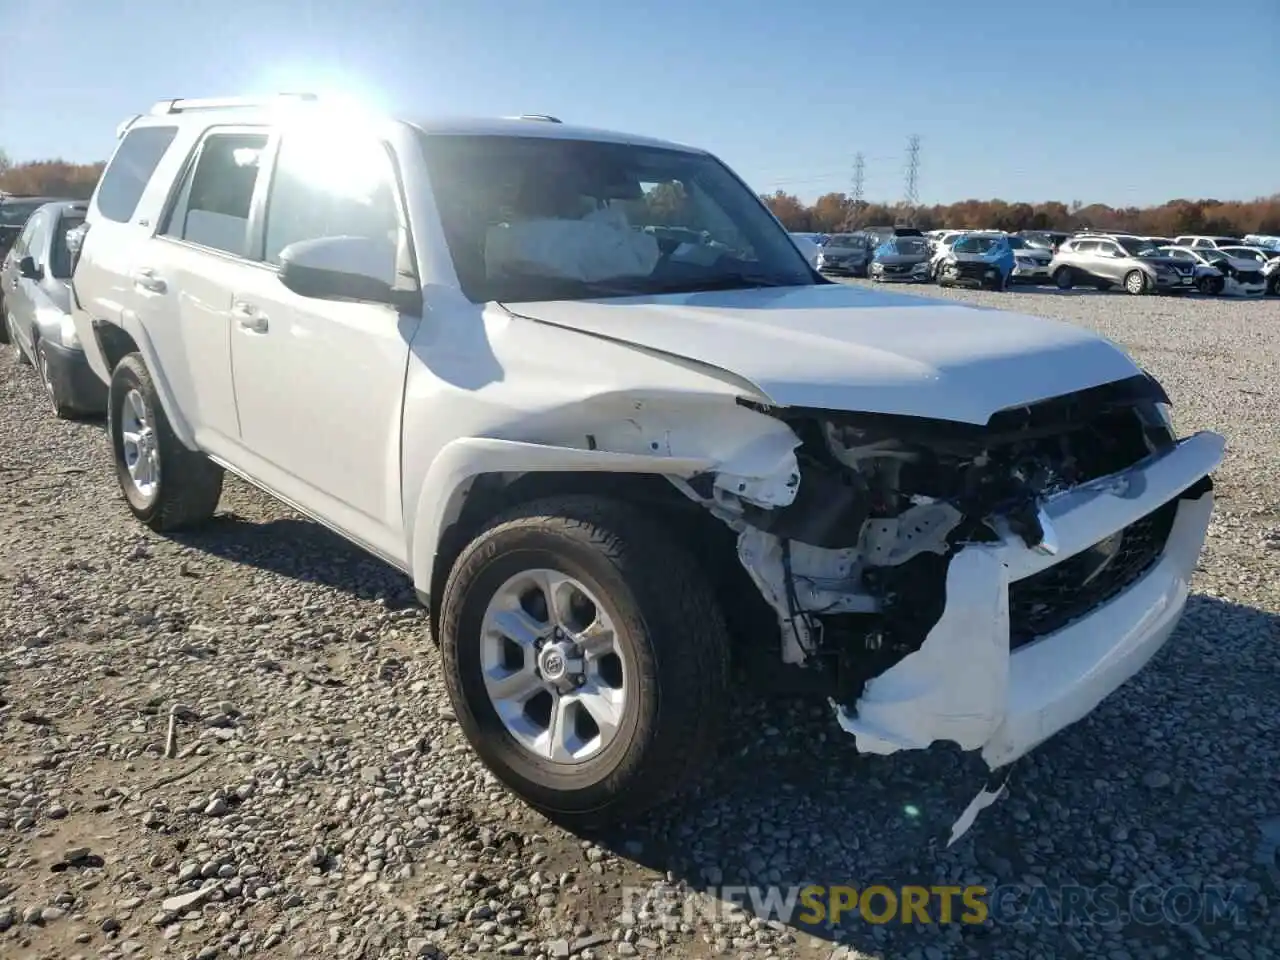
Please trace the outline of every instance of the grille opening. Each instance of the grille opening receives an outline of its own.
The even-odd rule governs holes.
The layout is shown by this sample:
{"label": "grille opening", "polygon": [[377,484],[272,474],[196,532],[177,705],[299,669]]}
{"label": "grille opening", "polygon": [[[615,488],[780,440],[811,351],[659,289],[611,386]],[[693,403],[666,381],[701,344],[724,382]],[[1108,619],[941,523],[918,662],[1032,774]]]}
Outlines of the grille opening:
{"label": "grille opening", "polygon": [[1064,628],[1120,594],[1153,567],[1163,553],[1177,512],[1179,499],[1175,498],[1124,528],[1118,549],[1108,563],[1098,570],[1106,555],[1101,549],[1105,540],[1034,575],[1011,583],[1009,589],[1011,650]]}

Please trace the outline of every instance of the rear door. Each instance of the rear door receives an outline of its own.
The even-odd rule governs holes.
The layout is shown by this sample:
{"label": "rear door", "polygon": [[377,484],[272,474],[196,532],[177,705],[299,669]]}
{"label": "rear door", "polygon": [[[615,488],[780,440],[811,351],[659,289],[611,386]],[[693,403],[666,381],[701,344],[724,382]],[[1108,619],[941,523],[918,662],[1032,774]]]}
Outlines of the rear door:
{"label": "rear door", "polygon": [[145,324],[179,405],[194,429],[197,442],[212,453],[227,455],[241,438],[231,371],[231,315],[234,292],[262,268],[250,254],[254,239],[249,231],[255,193],[271,134],[266,126],[225,125],[208,128],[192,153],[154,238],[135,267],[135,284],[140,298],[139,313],[146,312]]}

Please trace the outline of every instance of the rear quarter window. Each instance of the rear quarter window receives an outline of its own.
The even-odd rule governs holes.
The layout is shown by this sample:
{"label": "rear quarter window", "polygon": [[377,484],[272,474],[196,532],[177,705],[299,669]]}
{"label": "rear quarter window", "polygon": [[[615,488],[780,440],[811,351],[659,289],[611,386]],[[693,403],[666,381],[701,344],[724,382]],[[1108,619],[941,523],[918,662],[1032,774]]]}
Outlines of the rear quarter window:
{"label": "rear quarter window", "polygon": [[115,152],[98,186],[96,205],[102,216],[112,221],[124,223],[131,219],[149,180],[177,133],[176,126],[148,126],[129,130]]}

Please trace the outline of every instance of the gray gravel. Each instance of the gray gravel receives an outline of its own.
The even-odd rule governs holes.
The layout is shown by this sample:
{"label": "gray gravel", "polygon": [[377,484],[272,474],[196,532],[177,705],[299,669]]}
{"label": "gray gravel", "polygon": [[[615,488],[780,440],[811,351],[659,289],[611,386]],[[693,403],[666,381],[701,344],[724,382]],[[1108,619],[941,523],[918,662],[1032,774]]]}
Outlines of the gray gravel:
{"label": "gray gravel", "polygon": [[[30,368],[0,368],[0,955],[11,957],[461,956],[886,956],[930,960],[971,955],[1268,958],[1280,950],[1280,719],[1276,644],[1280,630],[1280,302],[1145,298],[1087,292],[947,293],[918,291],[1067,319],[1093,327],[1130,349],[1173,393],[1182,431],[1211,427],[1230,438],[1215,520],[1186,619],[1169,648],[1115,699],[1035,753],[1001,801],[950,851],[934,841],[973,793],[974,764],[947,751],[864,759],[818,703],[738,703],[722,760],[698,793],[657,817],[599,838],[570,836],[509,798],[471,756],[446,705],[435,655],[404,578],[239,482],[228,483],[220,519],[208,532],[169,541],[134,524],[119,498],[101,424],[58,422],[45,410]],[[1024,901],[1070,884],[1114,888],[1121,903],[1137,888],[1237,886],[1243,905],[1237,923],[1018,924],[1002,916],[980,925],[870,924],[853,918],[836,929],[680,911],[684,898],[720,884],[875,884],[1020,884]],[[622,912],[620,884],[648,890],[647,908]]]}

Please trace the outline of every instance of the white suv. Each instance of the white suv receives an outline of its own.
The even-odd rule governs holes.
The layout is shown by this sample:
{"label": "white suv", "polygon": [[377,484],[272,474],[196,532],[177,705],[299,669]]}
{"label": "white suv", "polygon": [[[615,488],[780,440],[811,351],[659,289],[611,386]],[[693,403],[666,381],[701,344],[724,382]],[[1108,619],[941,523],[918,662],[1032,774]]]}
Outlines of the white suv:
{"label": "white suv", "polygon": [[1109,341],[1066,323],[836,284],[818,277],[756,194],[715,157],[697,149],[534,118],[419,124],[367,117],[301,97],[266,102],[174,101],[128,122],[92,200],[74,277],[75,323],[97,373],[110,384],[109,425],[120,484],[132,513],[158,532],[196,525],[214,515],[225,469],[246,478],[408,574],[429,610],[450,696],[465,734],[497,777],[537,808],[579,822],[630,816],[654,804],[707,762],[737,663],[813,678],[860,749],[878,755],[953,740],[998,770],[1089,712],[1160,649],[1179,619],[1209,520],[1222,437],[1204,432],[1176,441],[1163,389]]}

